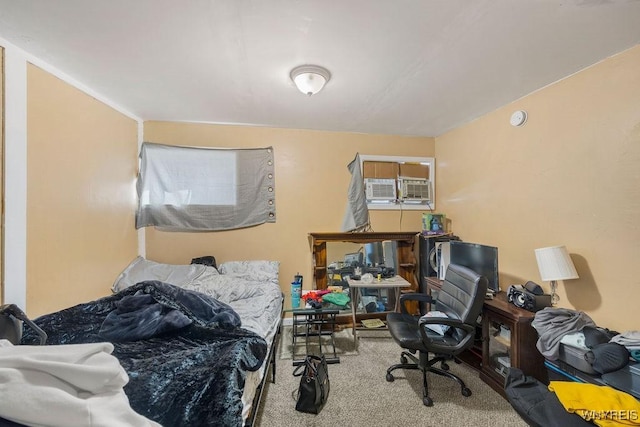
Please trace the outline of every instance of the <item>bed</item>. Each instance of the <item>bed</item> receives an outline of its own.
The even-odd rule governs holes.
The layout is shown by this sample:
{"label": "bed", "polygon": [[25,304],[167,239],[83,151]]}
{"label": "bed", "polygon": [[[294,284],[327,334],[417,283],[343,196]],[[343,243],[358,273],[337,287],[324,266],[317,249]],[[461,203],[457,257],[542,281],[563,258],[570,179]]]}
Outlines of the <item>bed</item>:
{"label": "bed", "polygon": [[[131,406],[138,413],[165,426],[214,426],[250,426],[254,424],[269,367],[275,372],[275,351],[282,314],[283,297],[278,280],[279,263],[274,261],[234,261],[223,263],[217,268],[200,264],[178,265],[162,264],[137,256],[115,280],[112,295],[40,317],[33,321],[49,335],[47,345],[86,343],[108,341],[114,345],[113,353],[129,376],[129,382],[123,387]],[[130,308],[119,317],[113,317],[123,307],[144,307],[145,321],[135,317],[131,322],[130,314],[142,313]],[[37,336],[26,329],[22,344],[37,344]],[[147,309],[149,300],[162,306],[162,315]],[[147,326],[140,331],[137,325],[142,323]]]}

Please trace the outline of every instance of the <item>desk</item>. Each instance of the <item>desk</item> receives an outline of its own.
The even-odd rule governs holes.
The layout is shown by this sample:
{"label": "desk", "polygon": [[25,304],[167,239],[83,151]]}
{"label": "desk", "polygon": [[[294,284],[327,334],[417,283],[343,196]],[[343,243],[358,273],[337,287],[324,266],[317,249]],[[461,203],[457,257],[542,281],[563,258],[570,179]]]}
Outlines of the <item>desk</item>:
{"label": "desk", "polygon": [[383,279],[379,281],[374,279],[374,282],[367,283],[361,280],[357,280],[349,279],[348,282],[350,291],[352,312],[354,342],[357,347],[357,328],[356,314],[361,295],[361,289],[392,289],[395,294],[395,300],[394,311],[398,311],[400,306],[400,292],[402,288],[411,288],[412,284],[400,276],[394,276],[394,277]]}
{"label": "desk", "polygon": [[534,377],[543,383],[548,384],[548,374],[544,364],[544,358],[536,347],[538,336],[536,331],[531,325],[536,313],[519,308],[507,301],[506,292],[500,292],[491,300],[485,300],[482,315],[483,338],[482,363],[480,378],[504,396],[504,379],[506,375],[503,368],[506,366],[519,368],[526,374]]}

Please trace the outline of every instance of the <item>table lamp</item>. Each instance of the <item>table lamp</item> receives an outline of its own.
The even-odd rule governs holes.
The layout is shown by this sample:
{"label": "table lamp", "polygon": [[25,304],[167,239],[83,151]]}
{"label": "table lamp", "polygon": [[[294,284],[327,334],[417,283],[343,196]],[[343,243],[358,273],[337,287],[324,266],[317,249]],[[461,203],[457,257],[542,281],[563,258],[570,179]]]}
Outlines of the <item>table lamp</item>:
{"label": "table lamp", "polygon": [[544,281],[550,281],[551,289],[551,302],[554,307],[560,299],[556,292],[557,286],[556,281],[561,280],[575,279],[579,278],[578,274],[565,246],[556,246],[534,249],[541,278]]}

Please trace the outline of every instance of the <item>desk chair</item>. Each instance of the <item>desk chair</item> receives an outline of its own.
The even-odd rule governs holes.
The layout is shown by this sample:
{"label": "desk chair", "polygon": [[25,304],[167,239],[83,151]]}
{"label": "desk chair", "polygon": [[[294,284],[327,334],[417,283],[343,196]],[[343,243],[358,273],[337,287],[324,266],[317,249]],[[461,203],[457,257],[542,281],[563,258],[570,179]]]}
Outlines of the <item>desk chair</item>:
{"label": "desk chair", "polygon": [[[450,372],[446,360],[451,359],[473,345],[476,331],[476,321],[481,312],[488,285],[488,279],[465,267],[450,263],[447,270],[445,279],[435,302],[428,294],[408,293],[401,296],[401,313],[388,313],[387,318],[388,328],[392,337],[403,349],[400,359],[401,363],[389,367],[385,378],[389,382],[395,381],[392,372],[397,369],[420,369],[423,374],[423,405],[432,407],[433,401],[428,394],[427,371],[453,379],[460,384],[462,396],[471,396],[471,391],[460,378]],[[414,316],[408,313],[404,303],[409,300],[431,303],[435,310],[446,313],[447,318],[425,317]],[[443,336],[427,328],[428,323],[449,326],[448,330]],[[441,362],[440,369],[433,367],[437,362]],[[434,357],[429,360],[429,353],[433,353]],[[414,363],[408,363],[410,359]]]}

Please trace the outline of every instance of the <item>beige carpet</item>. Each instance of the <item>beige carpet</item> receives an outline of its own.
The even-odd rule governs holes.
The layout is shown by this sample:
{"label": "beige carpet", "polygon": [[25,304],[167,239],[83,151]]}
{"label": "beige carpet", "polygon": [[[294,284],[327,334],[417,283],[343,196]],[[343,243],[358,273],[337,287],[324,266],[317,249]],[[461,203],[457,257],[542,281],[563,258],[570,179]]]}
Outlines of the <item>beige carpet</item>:
{"label": "beige carpet", "polygon": [[461,396],[459,385],[453,381],[436,375],[428,375],[430,394],[434,401],[434,407],[425,407],[422,403],[422,379],[420,371],[399,370],[394,373],[395,382],[386,382],[385,377],[388,366],[399,362],[400,349],[385,331],[364,331],[368,337],[359,338],[358,355],[341,358],[340,363],[329,365],[331,389],[327,404],[319,415],[306,414],[295,411],[294,395],[298,387],[299,377],[292,377],[293,366],[285,360],[278,360],[275,384],[268,382],[256,423],[258,427],[314,426],[318,427],[351,426],[400,426],[413,427],[448,426],[527,427],[525,423],[502,397],[479,379],[478,372],[463,364],[450,363],[451,370],[463,378],[473,393],[470,397]]}

